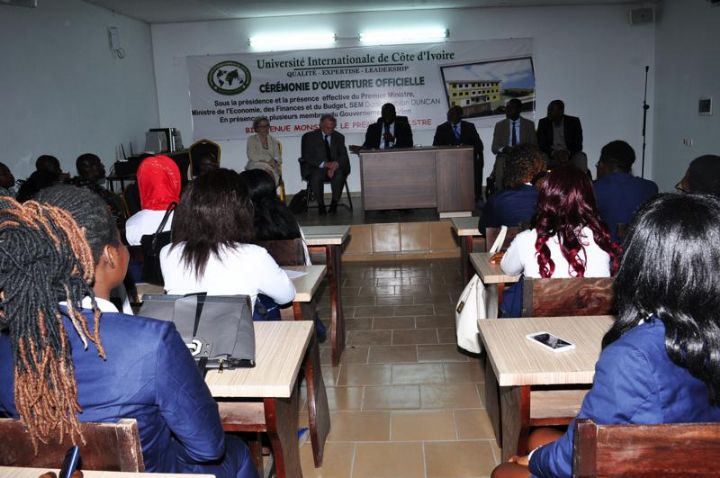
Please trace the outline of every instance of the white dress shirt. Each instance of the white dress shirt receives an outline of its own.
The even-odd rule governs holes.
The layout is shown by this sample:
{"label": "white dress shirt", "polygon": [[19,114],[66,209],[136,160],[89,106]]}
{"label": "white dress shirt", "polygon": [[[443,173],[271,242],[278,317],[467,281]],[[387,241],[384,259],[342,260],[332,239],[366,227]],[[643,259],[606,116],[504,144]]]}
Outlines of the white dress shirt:
{"label": "white dress shirt", "polygon": [[[382,127],[381,132],[379,149],[385,149],[385,143],[384,136],[386,132],[386,127],[385,123],[382,123]],[[393,122],[388,125],[387,131],[394,137],[395,135],[394,127],[395,123]],[[394,140],[389,143],[389,148],[394,147],[396,141]]]}

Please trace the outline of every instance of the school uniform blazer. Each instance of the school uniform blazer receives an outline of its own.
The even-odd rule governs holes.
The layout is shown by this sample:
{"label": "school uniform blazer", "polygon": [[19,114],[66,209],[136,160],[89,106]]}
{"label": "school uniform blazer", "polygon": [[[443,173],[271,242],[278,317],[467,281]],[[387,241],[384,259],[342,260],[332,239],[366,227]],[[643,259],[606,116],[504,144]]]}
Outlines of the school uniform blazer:
{"label": "school uniform blazer", "polygon": [[475,157],[482,161],[483,155],[483,145],[476,128],[474,124],[466,121],[460,121],[460,139],[456,137],[450,122],[449,121],[439,125],[436,129],[433,141],[433,146],[464,145],[473,146]]}
{"label": "school uniform blazer", "polygon": [[539,191],[531,185],[523,184],[518,187],[503,191],[490,197],[487,202],[479,220],[478,229],[483,235],[487,227],[499,227],[503,225],[510,226],[518,226],[521,224],[529,224],[536,208]]}
{"label": "school uniform blazer", "polygon": [[[492,148],[492,152],[497,155],[504,147],[508,147],[510,143],[510,120],[507,118],[496,123],[494,130]],[[537,139],[534,122],[520,116],[520,135],[518,139],[518,144],[537,144]]]}
{"label": "school uniform blazer", "polygon": [[658,186],[652,181],[636,177],[623,172],[615,172],[598,179],[593,183],[599,214],[609,228],[613,240],[617,240],[617,225],[630,223],[636,211],[651,198],[658,194]]}
{"label": "school uniform blazer", "polygon": [[[393,148],[409,148],[413,147],[413,137],[411,128],[407,116],[396,116],[394,124],[394,135],[396,139]],[[381,117],[377,122],[368,126],[363,147],[366,149],[378,149],[382,140],[384,129],[384,123]]]}
{"label": "school uniform blazer", "polygon": [[[583,136],[581,123],[579,117],[569,116],[565,115],[563,121],[564,137],[566,146],[571,156],[583,150]],[[551,155],[554,136],[553,122],[550,118],[546,117],[539,120],[537,134],[538,145],[541,150],[548,155]]]}
{"label": "school uniform blazer", "polygon": [[[665,349],[665,326],[658,318],[650,318],[644,323],[635,327],[602,351],[595,370],[594,384],[584,400],[577,419],[591,419],[599,424],[650,424],[716,422],[720,421],[720,407],[710,406],[707,386],[689,373],[687,369],[675,365],[670,359]],[[529,464],[531,473],[538,477],[572,477],[572,471],[575,419],[564,436],[554,442],[533,451]]]}

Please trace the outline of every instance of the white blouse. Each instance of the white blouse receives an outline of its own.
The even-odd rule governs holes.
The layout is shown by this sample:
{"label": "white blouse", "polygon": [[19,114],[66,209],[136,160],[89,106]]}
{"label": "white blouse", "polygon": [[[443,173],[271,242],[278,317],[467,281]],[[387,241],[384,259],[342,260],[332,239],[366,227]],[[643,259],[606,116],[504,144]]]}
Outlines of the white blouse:
{"label": "white blouse", "polygon": [[[165,210],[141,210],[130,217],[126,222],[125,229],[125,233],[127,241],[130,246],[137,246],[141,245],[141,239],[143,235],[150,235],[155,234],[166,212]],[[171,230],[172,221],[174,213],[174,210],[170,215],[163,229],[163,232]]]}
{"label": "white blouse", "polygon": [[[519,275],[524,273],[525,277],[540,278],[540,274],[535,245],[537,234],[535,228],[521,232],[517,235],[504,255],[500,265],[504,273],[510,275]],[[586,227],[582,231],[583,238],[581,242],[584,248],[585,268],[584,277],[610,277],[610,256],[595,243],[592,231]],[[573,270],[571,273],[569,264],[561,252],[559,238],[555,236],[547,241],[547,245],[550,251],[550,256],[555,265],[553,278],[566,278],[578,276]]]}
{"label": "white blouse", "polygon": [[210,254],[203,276],[198,279],[195,273],[195,268],[187,266],[182,259],[184,242],[171,249],[172,245],[167,245],[161,250],[160,257],[161,268],[164,279],[165,288],[168,294],[181,295],[206,291],[210,295],[246,295],[251,296],[253,307],[259,292],[268,296],[280,304],[290,303],[294,299],[295,291],[293,283],[264,248],[249,244],[237,244],[233,247],[221,247],[218,255]]}

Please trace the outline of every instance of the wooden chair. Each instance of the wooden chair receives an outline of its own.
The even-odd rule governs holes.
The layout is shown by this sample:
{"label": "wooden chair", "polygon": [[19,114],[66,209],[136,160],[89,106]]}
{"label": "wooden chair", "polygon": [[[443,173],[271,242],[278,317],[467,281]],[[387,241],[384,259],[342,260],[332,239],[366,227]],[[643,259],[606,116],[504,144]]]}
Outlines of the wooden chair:
{"label": "wooden chair", "polygon": [[[80,446],[81,464],[82,470],[122,471],[120,472],[144,472],[144,465],[137,423],[135,419],[123,419],[115,423],[81,423],[81,428],[86,444]],[[67,451],[74,443],[66,436],[62,443],[57,443],[56,437],[52,436],[47,444],[40,444],[38,453],[36,454],[30,437],[21,421],[12,419],[0,419],[0,466],[31,467],[53,469],[59,468]]]}
{"label": "wooden chair", "polygon": [[[513,226],[508,228],[504,242],[500,249],[501,251],[505,251],[509,246],[517,234],[526,228],[521,226],[517,227]],[[499,234],[501,228],[489,227],[485,229],[485,238],[486,252],[493,245]]]}
{"label": "wooden chair", "polygon": [[657,477],[718,476],[719,472],[716,457],[720,456],[720,423],[649,425],[598,425],[589,420],[581,420],[577,422],[574,444],[573,477]]}
{"label": "wooden chair", "polygon": [[281,266],[302,266],[306,264],[305,259],[305,249],[303,241],[300,237],[296,239],[260,241],[256,244],[267,250],[271,257]]}
{"label": "wooden chair", "polygon": [[207,139],[201,139],[192,144],[189,149],[190,161],[190,168],[193,178],[198,175],[199,160],[204,156],[209,155],[213,155],[219,166],[221,158],[221,147],[216,143]]}
{"label": "wooden chair", "polygon": [[522,317],[582,316],[597,315],[612,315],[614,311],[614,302],[612,286],[613,278],[532,279],[525,278],[523,286],[523,298]]}

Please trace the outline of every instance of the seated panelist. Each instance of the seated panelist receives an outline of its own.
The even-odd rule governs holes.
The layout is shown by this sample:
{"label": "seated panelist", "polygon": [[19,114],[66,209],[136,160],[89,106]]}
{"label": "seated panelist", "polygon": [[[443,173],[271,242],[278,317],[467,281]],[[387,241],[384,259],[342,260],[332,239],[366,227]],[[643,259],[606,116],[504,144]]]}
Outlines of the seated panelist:
{"label": "seated panelist", "polygon": [[411,128],[407,117],[403,116],[397,116],[395,107],[392,103],[387,103],[382,106],[381,112],[381,116],[376,123],[369,125],[366,132],[365,141],[362,148],[367,149],[378,149],[409,148],[413,147],[413,137]]}
{"label": "seated panelist", "polygon": [[588,171],[587,164],[587,157],[583,151],[583,135],[581,123],[579,118],[564,114],[565,106],[562,100],[552,100],[548,106],[546,117],[541,119],[538,124],[537,137],[539,147],[548,157],[548,167],[552,169],[562,164],[569,163],[584,171]]}
{"label": "seated panelist", "polygon": [[496,191],[504,190],[504,182],[506,155],[509,149],[521,144],[537,144],[537,138],[534,125],[532,121],[520,116],[522,107],[522,103],[518,98],[513,98],[507,102],[505,111],[506,118],[496,123],[493,134],[492,151],[496,156],[492,174],[494,181]]}

